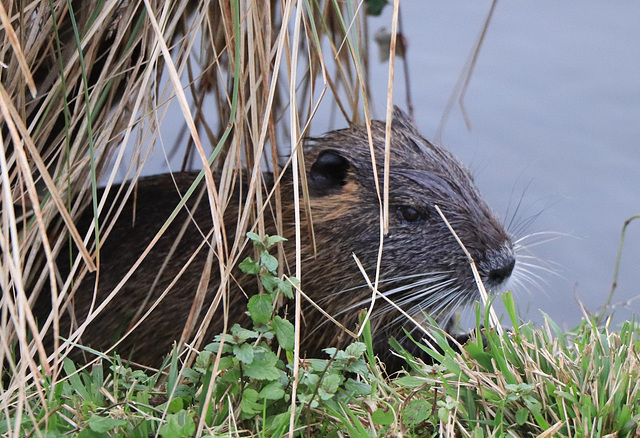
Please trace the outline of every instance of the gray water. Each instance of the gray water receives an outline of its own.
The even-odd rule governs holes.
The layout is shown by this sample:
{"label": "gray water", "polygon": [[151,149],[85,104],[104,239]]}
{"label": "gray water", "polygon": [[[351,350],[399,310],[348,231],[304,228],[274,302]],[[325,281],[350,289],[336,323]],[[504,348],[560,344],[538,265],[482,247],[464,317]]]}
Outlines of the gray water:
{"label": "gray water", "polygon": [[[640,2],[499,1],[487,33],[464,103],[471,130],[467,130],[461,109],[456,106],[444,128],[441,140],[456,156],[470,166],[485,197],[496,212],[511,220],[515,206],[522,203],[516,222],[538,215],[523,234],[550,232],[526,241],[530,243],[553,239],[530,249],[538,258],[539,287],[530,286],[525,290],[514,290],[515,299],[527,318],[542,321],[539,309],[569,328],[582,316],[579,299],[590,312],[600,309],[611,289],[622,224],[640,210]],[[404,33],[409,43],[408,59],[416,121],[425,137],[434,137],[449,98],[491,6],[491,1],[462,2],[404,1],[401,7]],[[640,308],[640,256],[640,220],[628,228],[614,301],[618,304],[615,315],[618,322]],[[396,80],[395,102],[404,107],[403,83]],[[391,9],[372,25],[389,26]],[[382,115],[386,89],[375,98]],[[381,83],[386,83],[387,65],[379,66]]]}
{"label": "gray water", "polygon": [[[542,322],[541,310],[566,327],[574,326],[583,315],[578,300],[590,311],[600,310],[611,288],[622,223],[640,210],[640,2],[503,1],[498,4],[483,45],[464,102],[471,129],[467,129],[459,106],[454,108],[439,138],[459,159],[469,165],[484,196],[496,212],[510,222],[518,205],[515,225],[534,219],[532,223],[515,237],[532,234],[524,243],[534,244],[530,252],[537,257],[536,283],[512,292],[524,318]],[[401,2],[403,30],[409,44],[408,62],[416,124],[427,138],[434,139],[445,108],[491,6],[490,0],[453,2],[414,0]],[[640,241],[640,222],[631,224],[626,239],[616,293],[616,322],[630,317],[640,306]],[[384,117],[388,64],[372,62],[373,105],[377,117]],[[178,106],[163,122],[167,145],[182,126]],[[406,109],[402,65],[397,63],[394,103]],[[371,33],[381,27],[390,28],[390,6],[381,17],[370,20]],[[315,136],[327,130],[329,117],[321,111],[311,131]],[[161,153],[157,165],[146,166],[144,174],[166,171]],[[179,169],[179,159],[172,168]]]}

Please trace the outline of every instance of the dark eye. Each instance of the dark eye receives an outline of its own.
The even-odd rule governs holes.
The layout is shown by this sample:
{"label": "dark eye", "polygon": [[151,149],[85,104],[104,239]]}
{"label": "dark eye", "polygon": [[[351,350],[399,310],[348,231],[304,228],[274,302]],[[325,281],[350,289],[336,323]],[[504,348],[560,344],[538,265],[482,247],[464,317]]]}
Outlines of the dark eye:
{"label": "dark eye", "polygon": [[422,219],[420,212],[414,208],[410,206],[402,206],[398,208],[397,213],[398,216],[401,221],[407,223],[416,223]]}

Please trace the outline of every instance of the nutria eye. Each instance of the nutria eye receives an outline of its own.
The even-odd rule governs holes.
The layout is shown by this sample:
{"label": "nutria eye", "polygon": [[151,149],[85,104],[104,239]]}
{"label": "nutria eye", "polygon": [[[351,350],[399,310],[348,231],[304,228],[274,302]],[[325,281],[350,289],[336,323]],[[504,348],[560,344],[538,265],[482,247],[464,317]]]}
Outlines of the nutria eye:
{"label": "nutria eye", "polygon": [[401,221],[408,223],[415,223],[421,220],[421,214],[414,208],[410,206],[402,206],[398,208],[397,213]]}

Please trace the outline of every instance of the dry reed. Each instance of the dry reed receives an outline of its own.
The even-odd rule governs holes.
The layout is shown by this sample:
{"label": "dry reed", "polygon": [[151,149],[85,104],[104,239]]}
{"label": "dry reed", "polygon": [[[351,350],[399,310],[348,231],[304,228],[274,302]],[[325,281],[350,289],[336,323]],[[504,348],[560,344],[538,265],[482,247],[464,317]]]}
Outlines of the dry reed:
{"label": "dry reed", "polygon": [[[21,415],[33,416],[26,399],[28,393],[44,394],[40,387],[43,376],[55,381],[60,375],[60,361],[76,344],[86,323],[71,333],[60,333],[57,317],[71,305],[74,291],[89,271],[100,270],[100,243],[110,238],[109,231],[127,199],[135,195],[135,182],[153,150],[182,157],[183,169],[202,168],[217,235],[209,259],[218,261],[222,279],[217,303],[222,303],[230,282],[226,280],[244,245],[246,230],[264,231],[264,214],[274,214],[276,224],[282,201],[278,190],[264,200],[261,172],[271,170],[277,179],[282,164],[291,165],[297,173],[303,165],[303,155],[295,154],[322,99],[330,100],[346,120],[356,121],[367,108],[366,19],[362,3],[318,0],[309,2],[277,1],[117,1],[17,0],[0,3],[0,120],[2,183],[0,239],[2,295],[0,369],[4,379],[0,399],[7,418],[10,410],[18,425]],[[249,177],[249,194],[239,210],[237,237],[230,248],[222,244],[223,214],[239,178]],[[167,151],[162,141],[161,126],[171,102],[178,102],[187,134]],[[50,293],[53,310],[48,320],[36,322],[30,310],[38,295]],[[64,278],[54,262],[64,245],[80,253],[69,261],[72,274]],[[86,207],[94,211],[94,224],[86,235],[79,234],[73,222]],[[43,336],[61,337],[53,354],[43,351]],[[191,338],[197,327],[185,327],[183,341]],[[107,202],[107,193],[118,190],[113,202]],[[129,184],[115,185],[122,174]],[[289,156],[298,157],[292,162],[277,161]],[[221,175],[216,187],[212,173]],[[243,174],[236,171],[241,167],[251,170]],[[105,305],[94,308],[94,317]],[[106,302],[119,292],[117,287]]]}

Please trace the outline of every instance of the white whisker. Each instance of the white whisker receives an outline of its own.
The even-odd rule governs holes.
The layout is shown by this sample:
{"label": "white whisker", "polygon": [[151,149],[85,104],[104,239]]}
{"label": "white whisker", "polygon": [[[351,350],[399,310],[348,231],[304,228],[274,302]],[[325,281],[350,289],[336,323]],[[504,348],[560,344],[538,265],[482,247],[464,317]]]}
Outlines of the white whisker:
{"label": "white whisker", "polygon": [[[541,232],[532,233],[525,235],[517,239],[513,243],[515,248],[522,249],[528,249],[539,245],[548,243],[559,239],[565,237],[571,237],[569,234],[549,231],[545,231]],[[544,236],[544,239],[539,240],[529,243],[525,245],[523,242],[536,238],[536,239]]]}

